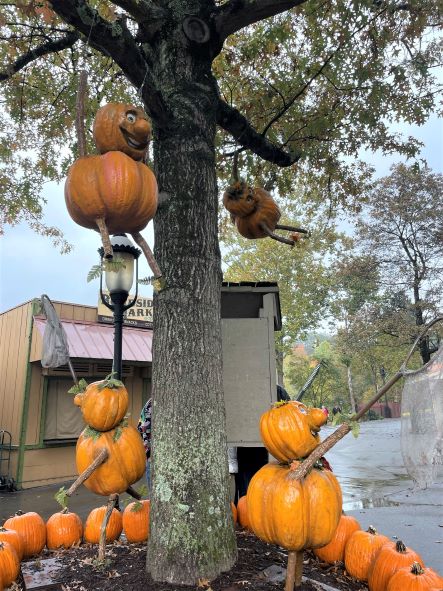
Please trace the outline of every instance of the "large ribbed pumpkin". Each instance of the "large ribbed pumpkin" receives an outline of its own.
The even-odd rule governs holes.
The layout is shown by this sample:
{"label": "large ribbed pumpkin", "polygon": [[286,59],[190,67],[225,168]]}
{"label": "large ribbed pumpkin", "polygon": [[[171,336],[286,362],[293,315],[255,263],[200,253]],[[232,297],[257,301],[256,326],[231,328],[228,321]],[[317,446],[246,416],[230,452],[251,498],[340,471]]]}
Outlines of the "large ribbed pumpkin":
{"label": "large ribbed pumpkin", "polygon": [[342,515],[332,540],[325,546],[314,550],[315,555],[325,562],[329,563],[333,563],[337,561],[343,561],[344,559],[345,548],[348,541],[352,534],[356,531],[361,530],[360,524],[354,517],[350,516]]}
{"label": "large ribbed pumpkin", "polygon": [[[92,510],[86,519],[84,531],[84,541],[88,543],[99,543],[102,523],[107,510],[107,506],[102,506]],[[122,515],[117,509],[113,508],[106,527],[106,542],[111,542],[117,539],[120,535],[122,531]]]}
{"label": "large ribbed pumpkin", "polygon": [[121,151],[128,155],[135,160],[142,160],[146,152],[151,135],[151,125],[143,109],[130,104],[118,103],[109,103],[100,108],[96,114],[93,126],[93,137],[98,150],[102,154],[111,151]]}
{"label": "large ribbed pumpkin", "polygon": [[123,513],[122,518],[123,530],[128,541],[132,543],[138,543],[146,541],[149,538],[150,500],[143,500],[141,501],[135,501],[128,504]]}
{"label": "large ribbed pumpkin", "polygon": [[312,469],[302,481],[295,480],[290,476],[300,463],[294,461],[291,467],[271,463],[264,466],[254,475],[249,485],[247,493],[248,516],[251,530],[261,539],[269,543],[277,544],[291,551],[298,551],[308,548],[316,548],[327,545],[333,537],[342,513],[342,496],[340,487],[334,475],[328,470]]}
{"label": "large ribbed pumpkin", "polygon": [[389,581],[395,572],[404,567],[409,567],[415,562],[419,563],[424,568],[424,564],[422,558],[414,551],[408,548],[400,540],[396,542],[390,542],[382,546],[371,565],[368,575],[368,584],[370,591],[386,591]]}
{"label": "large ribbed pumpkin", "polygon": [[69,512],[67,508],[54,514],[49,518],[46,524],[47,536],[47,545],[48,549],[69,548],[81,542],[83,533],[83,525],[81,520],[77,513]]}
{"label": "large ribbed pumpkin", "polygon": [[423,568],[418,562],[414,562],[411,566],[402,568],[392,575],[387,586],[387,591],[428,591],[434,587],[438,586],[443,587],[443,578],[431,568]]}
{"label": "large ribbed pumpkin", "polygon": [[278,402],[261,416],[260,423],[260,431],[262,440],[268,451],[277,459],[282,462],[288,462],[308,456],[320,443],[319,431],[321,426],[327,422],[327,415],[320,409],[307,407],[303,403],[295,401]]}
{"label": "large ribbed pumpkin", "polygon": [[346,571],[353,577],[363,581],[367,581],[370,567],[381,547],[390,542],[389,537],[379,534],[371,525],[367,531],[356,531],[349,538],[345,548],[345,563]]}
{"label": "large ribbed pumpkin", "polygon": [[122,152],[115,151],[106,153],[100,156],[87,156],[77,159],[72,165],[69,170],[65,185],[65,201],[70,216],[78,225],[91,229],[97,229],[97,219],[105,220],[109,233],[114,234],[124,232],[135,233],[143,229],[154,216],[156,212],[158,192],[156,179],[150,168],[141,162],[137,162]]}
{"label": "large ribbed pumpkin", "polygon": [[128,408],[128,404],[129,400],[127,391],[123,383],[109,376],[106,379],[89,384],[84,392],[77,394],[74,399],[74,403],[81,408],[84,420],[90,426],[99,431],[107,431],[115,427],[121,422],[125,415]]}
{"label": "large ribbed pumpkin", "polygon": [[16,551],[18,557],[20,561],[22,560],[24,551],[24,545],[22,537],[17,531],[3,527],[0,527],[0,542],[7,542],[13,546]]}
{"label": "large ribbed pumpkin", "polygon": [[84,483],[88,489],[98,494],[107,496],[113,493],[121,493],[127,490],[130,485],[138,481],[145,474],[146,457],[142,439],[137,429],[124,421],[114,429],[104,432],[97,431],[88,426],[78,438],[76,450],[76,460],[78,472],[81,473],[89,467],[102,449],[107,449],[108,457],[104,463],[100,465]]}
{"label": "large ribbed pumpkin", "polygon": [[17,578],[20,570],[20,561],[14,547],[7,542],[0,542],[0,584],[2,583],[5,587],[9,587]]}
{"label": "large ribbed pumpkin", "polygon": [[46,527],[45,523],[39,514],[35,512],[26,512],[18,511],[16,514],[5,521],[4,527],[8,529],[12,529],[16,531],[21,535],[23,542],[23,557],[26,558],[39,554],[46,544]]}

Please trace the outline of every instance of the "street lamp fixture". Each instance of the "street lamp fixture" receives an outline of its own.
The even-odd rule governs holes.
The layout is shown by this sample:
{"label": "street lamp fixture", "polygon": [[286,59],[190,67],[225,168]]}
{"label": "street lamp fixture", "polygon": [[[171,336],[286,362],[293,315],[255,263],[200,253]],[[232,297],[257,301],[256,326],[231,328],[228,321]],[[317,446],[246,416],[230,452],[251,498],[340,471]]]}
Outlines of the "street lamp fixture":
{"label": "street lamp fixture", "polygon": [[[114,353],[112,370],[120,381],[122,377],[122,336],[124,312],[135,304],[138,293],[138,261],[141,251],[132,244],[125,234],[116,234],[110,239],[114,255],[114,259],[110,262],[104,262],[104,248],[98,249],[101,259],[101,265],[105,270],[105,283],[110,295],[111,304],[104,296],[102,287],[103,281],[103,271],[100,276],[100,295],[102,303],[113,312],[114,320]],[[134,266],[135,268],[135,295],[132,301],[125,303],[133,284],[134,278]]]}

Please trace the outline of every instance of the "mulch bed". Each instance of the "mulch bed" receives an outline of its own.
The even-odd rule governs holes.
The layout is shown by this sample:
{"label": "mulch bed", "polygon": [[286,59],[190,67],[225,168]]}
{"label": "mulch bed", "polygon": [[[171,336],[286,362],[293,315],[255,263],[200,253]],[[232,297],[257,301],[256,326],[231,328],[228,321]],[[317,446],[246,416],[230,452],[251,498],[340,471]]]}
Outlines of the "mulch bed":
{"label": "mulch bed", "polygon": [[[145,544],[131,544],[121,541],[107,546],[106,555],[108,562],[105,568],[97,568],[94,564],[98,550],[97,546],[85,545],[58,552],[47,552],[41,559],[55,556],[62,565],[61,570],[57,572],[57,581],[61,583],[62,591],[135,591],[139,589],[146,591],[195,591],[198,586],[181,586],[155,582],[145,573],[146,549]],[[287,554],[281,548],[264,543],[251,534],[243,531],[237,531],[238,559],[233,569],[221,575],[214,580],[201,585],[199,591],[276,591],[284,588],[284,582],[274,583],[263,575],[263,570],[273,565],[286,568]],[[343,591],[367,591],[367,586],[347,576],[342,565],[328,565],[319,561],[311,552],[305,552],[304,576],[329,585]],[[300,589],[304,591],[318,591],[318,587],[306,582]],[[39,569],[39,561],[35,561],[33,568]]]}

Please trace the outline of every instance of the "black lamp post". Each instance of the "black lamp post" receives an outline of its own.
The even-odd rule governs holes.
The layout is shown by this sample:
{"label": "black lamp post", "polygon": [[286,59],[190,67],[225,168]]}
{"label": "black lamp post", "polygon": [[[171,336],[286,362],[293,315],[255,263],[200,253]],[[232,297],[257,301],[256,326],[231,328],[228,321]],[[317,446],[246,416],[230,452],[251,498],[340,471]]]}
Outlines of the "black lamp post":
{"label": "black lamp post", "polygon": [[[116,234],[111,239],[114,255],[114,260],[117,264],[115,270],[113,270],[113,261],[105,269],[105,278],[106,286],[110,294],[111,304],[105,299],[102,288],[103,272],[100,277],[100,294],[101,300],[105,306],[113,312],[114,318],[114,345],[113,370],[116,374],[116,378],[121,380],[122,376],[122,338],[123,318],[124,312],[135,304],[138,292],[138,258],[142,251],[135,247],[125,234]],[[130,303],[125,304],[132,286],[134,278],[134,261],[136,269],[136,289],[134,298]],[[104,249],[101,247],[98,251],[101,257],[101,261],[103,266]]]}

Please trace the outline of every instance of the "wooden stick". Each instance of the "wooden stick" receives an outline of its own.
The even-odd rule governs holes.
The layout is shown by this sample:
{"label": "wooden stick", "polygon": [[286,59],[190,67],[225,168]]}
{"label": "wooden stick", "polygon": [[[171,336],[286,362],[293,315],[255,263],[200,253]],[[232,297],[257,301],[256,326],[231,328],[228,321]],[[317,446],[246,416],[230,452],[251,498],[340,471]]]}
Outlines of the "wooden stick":
{"label": "wooden stick", "polygon": [[81,158],[87,155],[86,145],[86,140],[84,118],[85,120],[85,101],[87,90],[87,74],[86,70],[81,70],[80,74],[76,99],[76,114],[75,123],[78,146],[78,151]]}
{"label": "wooden stick", "polygon": [[289,231],[305,234],[310,235],[310,233],[308,230],[291,226],[288,225],[276,224],[276,229],[288,230]]}
{"label": "wooden stick", "polygon": [[79,487],[94,471],[99,466],[108,459],[108,452],[106,448],[103,448],[99,454],[90,466],[82,473],[66,492],[66,496],[71,496]]}
{"label": "wooden stick", "polygon": [[141,500],[142,499],[142,495],[141,495],[131,486],[129,486],[126,491],[127,495],[128,494],[137,500]]}
{"label": "wooden stick", "polygon": [[296,560],[295,581],[295,587],[297,588],[301,587],[302,582],[303,568],[303,564],[304,552],[300,551],[296,553]]}
{"label": "wooden stick", "polygon": [[302,582],[303,564],[303,551],[288,551],[288,559],[284,591],[293,591],[294,587],[299,588]]}
{"label": "wooden stick", "polygon": [[156,280],[162,277],[162,272],[159,267],[153,254],[152,251],[140,232],[132,233],[134,240],[140,247],[143,252],[152,271]]}
{"label": "wooden stick", "polygon": [[98,560],[99,564],[103,564],[105,560],[106,534],[107,525],[114,507],[118,500],[118,493],[114,493],[109,496],[106,512],[101,525],[99,544]]}
{"label": "wooden stick", "polygon": [[106,224],[105,220],[103,218],[99,218],[95,220],[100,233],[103,246],[104,250],[104,257],[107,259],[113,259],[113,250],[108,230]]}
{"label": "wooden stick", "polygon": [[295,245],[295,241],[280,236],[276,234],[263,222],[260,225],[262,229],[268,236],[277,241],[293,246]]}

